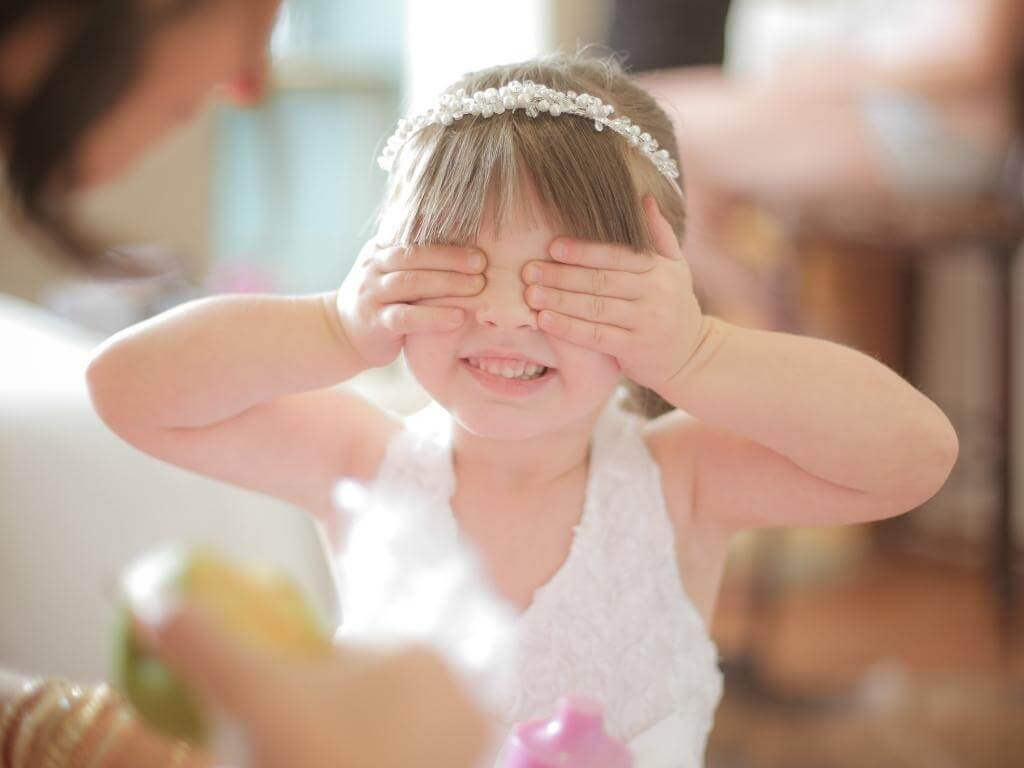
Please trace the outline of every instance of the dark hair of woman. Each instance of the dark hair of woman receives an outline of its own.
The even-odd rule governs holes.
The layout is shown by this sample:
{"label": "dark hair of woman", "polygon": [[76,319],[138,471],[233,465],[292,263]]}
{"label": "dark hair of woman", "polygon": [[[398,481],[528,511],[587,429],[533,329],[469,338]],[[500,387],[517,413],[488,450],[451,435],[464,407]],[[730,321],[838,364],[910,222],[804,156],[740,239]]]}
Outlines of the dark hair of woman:
{"label": "dark hair of woman", "polygon": [[0,10],[0,44],[21,25],[41,13],[66,14],[70,26],[56,55],[32,90],[15,104],[0,102],[0,132],[6,137],[5,162],[9,192],[25,217],[52,240],[68,258],[91,270],[134,271],[130,263],[119,263],[115,255],[105,255],[100,245],[75,229],[68,220],[64,201],[68,190],[75,151],[88,130],[113,107],[133,82],[141,65],[146,40],[157,24],[203,0],[168,0],[162,3],[143,0],[4,0]]}

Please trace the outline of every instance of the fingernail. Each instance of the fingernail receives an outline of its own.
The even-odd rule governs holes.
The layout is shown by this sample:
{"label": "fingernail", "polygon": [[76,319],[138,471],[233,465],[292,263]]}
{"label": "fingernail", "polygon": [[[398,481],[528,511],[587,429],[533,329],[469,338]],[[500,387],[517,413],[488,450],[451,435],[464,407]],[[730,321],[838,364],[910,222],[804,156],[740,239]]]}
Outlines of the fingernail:
{"label": "fingernail", "polygon": [[537,265],[529,265],[525,271],[525,277],[528,282],[536,282],[540,280],[541,276],[541,268]]}
{"label": "fingernail", "polygon": [[539,316],[539,321],[542,326],[549,328],[554,326],[554,318],[552,314],[546,312],[542,312]]}
{"label": "fingernail", "polygon": [[532,298],[535,303],[543,303],[547,297],[547,293],[544,289],[537,286],[531,286],[531,290]]}
{"label": "fingernail", "polygon": [[476,250],[469,258],[469,268],[480,271],[485,266],[485,259],[482,253]]}
{"label": "fingernail", "polygon": [[554,258],[561,259],[567,256],[568,252],[568,248],[566,244],[559,240],[554,243],[551,248],[551,253]]}

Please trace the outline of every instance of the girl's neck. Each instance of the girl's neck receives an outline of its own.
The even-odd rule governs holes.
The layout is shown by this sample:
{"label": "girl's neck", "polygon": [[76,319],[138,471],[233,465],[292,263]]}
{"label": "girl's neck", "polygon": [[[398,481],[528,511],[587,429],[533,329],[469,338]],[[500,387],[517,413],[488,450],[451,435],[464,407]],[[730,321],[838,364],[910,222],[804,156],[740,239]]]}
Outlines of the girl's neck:
{"label": "girl's neck", "polygon": [[591,439],[599,414],[595,413],[555,431],[520,440],[506,440],[483,437],[472,434],[455,423],[453,427],[453,461],[462,481],[470,474],[476,483],[485,483],[499,492],[520,491],[525,488],[545,486],[558,482],[587,464]]}

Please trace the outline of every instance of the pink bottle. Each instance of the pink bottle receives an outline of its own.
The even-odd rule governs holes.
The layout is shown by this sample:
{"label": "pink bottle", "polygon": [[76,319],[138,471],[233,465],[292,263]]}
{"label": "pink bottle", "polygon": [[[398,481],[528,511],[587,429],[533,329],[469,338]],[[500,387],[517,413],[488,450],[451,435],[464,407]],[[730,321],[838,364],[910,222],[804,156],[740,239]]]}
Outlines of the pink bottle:
{"label": "pink bottle", "polygon": [[603,711],[600,703],[580,697],[569,696],[560,700],[556,716],[549,720],[536,720],[518,725],[509,736],[504,748],[501,768],[623,768],[632,768],[632,756],[625,746],[606,734],[603,727]]}

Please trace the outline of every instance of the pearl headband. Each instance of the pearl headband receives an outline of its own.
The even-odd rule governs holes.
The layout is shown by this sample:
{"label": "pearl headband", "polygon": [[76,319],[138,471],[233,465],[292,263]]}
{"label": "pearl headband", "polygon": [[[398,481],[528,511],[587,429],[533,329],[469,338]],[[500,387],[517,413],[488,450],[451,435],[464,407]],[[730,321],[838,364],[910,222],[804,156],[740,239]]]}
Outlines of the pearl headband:
{"label": "pearl headband", "polygon": [[680,176],[678,165],[666,149],[660,149],[656,140],[625,116],[613,118],[614,109],[594,96],[560,91],[528,81],[521,82],[513,80],[497,89],[493,88],[467,95],[464,89],[442,95],[434,106],[412,118],[399,120],[396,131],[389,139],[378,160],[381,168],[389,172],[400,149],[413,134],[430,125],[438,124],[447,126],[467,115],[483,118],[523,109],[529,117],[535,117],[543,111],[554,117],[565,114],[578,116],[593,120],[594,129],[600,132],[606,127],[626,138],[631,146],[637,147],[673,185],[682,194],[677,180]]}

